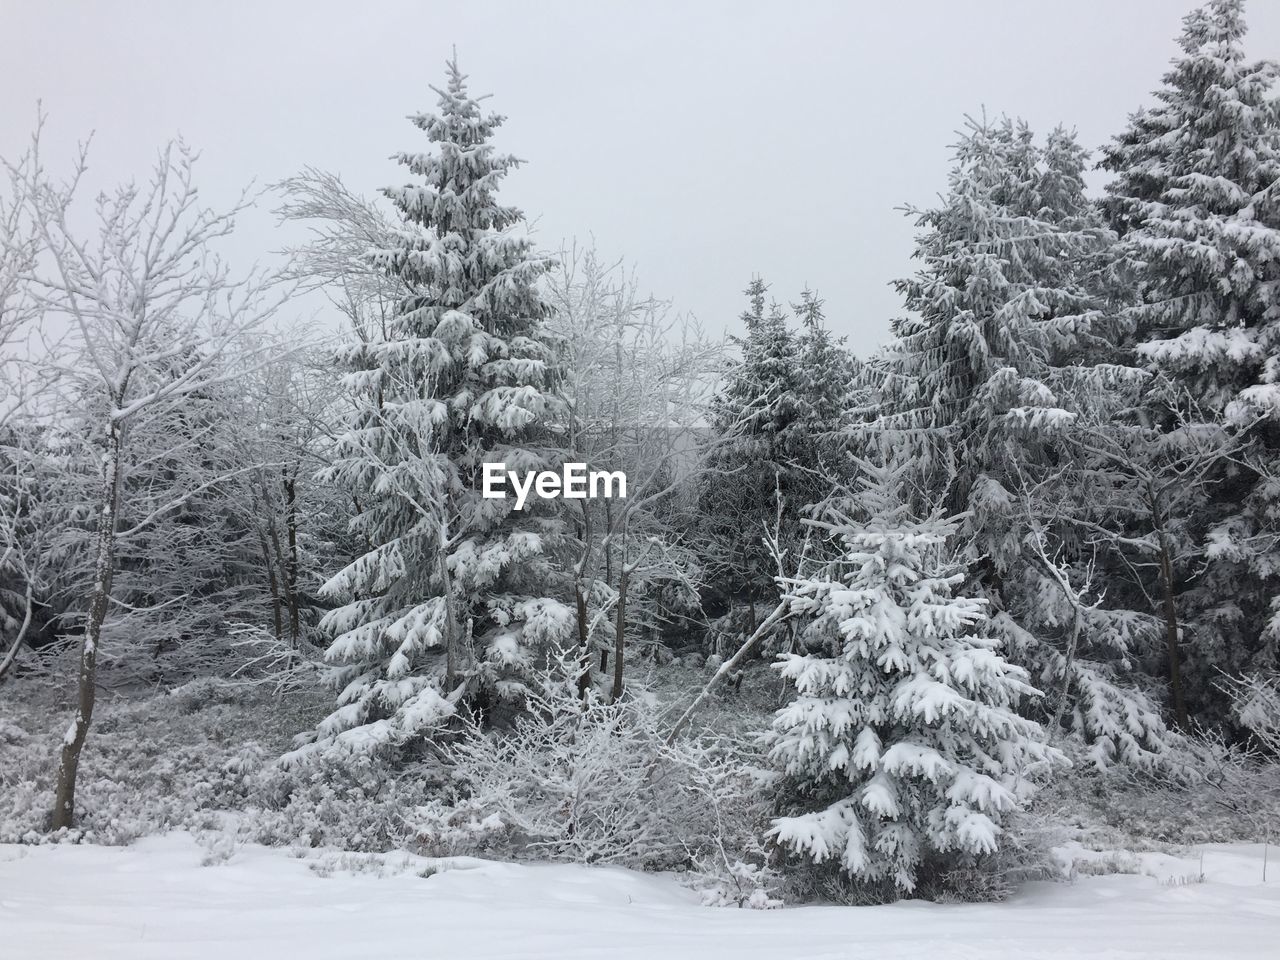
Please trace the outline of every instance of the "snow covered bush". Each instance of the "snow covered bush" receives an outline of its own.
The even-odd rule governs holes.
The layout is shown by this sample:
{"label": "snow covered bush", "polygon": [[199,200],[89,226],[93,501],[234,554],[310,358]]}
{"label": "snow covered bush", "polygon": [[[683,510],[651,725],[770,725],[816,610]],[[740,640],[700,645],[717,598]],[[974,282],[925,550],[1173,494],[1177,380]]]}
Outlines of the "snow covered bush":
{"label": "snow covered bush", "polygon": [[689,869],[704,889],[718,888],[717,902],[748,902],[759,889],[758,903],[777,879],[765,866],[765,851],[758,838],[765,819],[768,796],[762,788],[768,777],[742,745],[684,738],[667,744],[658,711],[643,697],[608,704],[590,694],[584,702],[578,695],[570,661],[558,680],[546,675],[508,730],[488,730],[474,719],[467,722],[459,738],[443,748],[444,757],[453,764],[450,795],[417,810],[413,820],[419,843],[432,855],[492,852],[582,863],[613,863],[649,869]]}
{"label": "snow covered bush", "polygon": [[781,656],[778,669],[795,687],[796,697],[777,712],[768,739],[770,755],[788,777],[786,800],[797,812],[775,819],[769,836],[820,864],[830,861],[856,880],[912,892],[925,862],[948,867],[968,865],[998,849],[1002,820],[1030,794],[1031,778],[1066,760],[1045,742],[1041,727],[1014,712],[1022,699],[1037,696],[1024,671],[1001,658],[997,641],[974,632],[986,618],[982,602],[951,595],[964,576],[943,553],[956,524],[936,516],[913,520],[899,495],[904,468],[863,463],[862,495],[831,519],[812,523],[840,544],[840,555],[807,575],[784,581],[785,596],[804,625],[809,652]]}
{"label": "snow covered bush", "polygon": [[243,688],[220,687],[212,680],[187,685],[172,695],[103,698],[95,728],[95,750],[85,755],[76,807],[77,827],[48,834],[49,804],[55,777],[65,693],[25,678],[13,682],[6,694],[16,694],[12,725],[25,734],[0,745],[0,842],[71,841],[121,845],[147,834],[169,830],[217,828],[222,814],[242,803],[248,788],[241,771],[227,762],[239,754],[251,755],[255,748],[264,756],[305,713]]}
{"label": "snow covered bush", "polygon": [[55,694],[24,678],[5,691],[20,693],[12,719],[0,727],[0,842],[85,842],[124,845],[141,836],[180,828],[211,837],[218,851],[235,841],[307,848],[325,846],[358,851],[386,851],[410,840],[404,814],[425,803],[439,785],[439,777],[420,765],[395,768],[366,757],[288,769],[274,762],[295,730],[314,721],[326,698],[323,691],[303,688],[277,695],[272,687],[235,684],[212,679],[186,684],[168,694],[108,698],[100,705],[97,749],[86,755],[75,829],[46,833],[60,727],[53,719],[65,709]]}
{"label": "snow covered bush", "polygon": [[1235,718],[1255,739],[1257,743],[1273,763],[1280,763],[1280,673],[1264,674],[1260,673],[1223,681],[1222,686],[1231,697]]}
{"label": "snow covered bush", "polygon": [[[1056,776],[1037,792],[1025,814],[1011,827],[1020,842],[1035,841],[1042,850],[1074,842],[1095,850],[1166,850],[1170,847],[1266,838],[1252,811],[1257,796],[1252,787],[1216,772],[1223,766],[1232,767],[1241,759],[1237,748],[1226,746],[1215,736],[1200,744],[1198,737],[1182,737],[1169,751],[1169,762],[1159,768],[1143,769],[1120,764],[1102,770],[1092,763],[1086,745],[1072,737],[1061,742],[1074,767]],[[1247,777],[1267,776],[1267,767],[1250,764],[1246,769]]]}
{"label": "snow covered bush", "polygon": [[1260,840],[1269,838],[1276,822],[1280,820],[1280,675],[1260,673],[1224,679],[1219,684],[1230,699],[1234,719],[1245,731],[1244,737],[1234,738],[1215,726],[1204,728],[1187,738],[1180,751],[1183,765],[1180,779],[1165,778],[1165,783],[1185,794],[1193,791],[1211,797],[1215,805],[1230,814],[1234,835]]}
{"label": "snow covered bush", "polygon": [[546,852],[551,858],[583,862],[642,863],[665,854],[667,837],[659,812],[641,798],[651,791],[650,768],[658,759],[652,745],[661,741],[656,732],[636,727],[627,707],[606,705],[593,699],[579,709],[556,709],[556,705],[536,699],[529,702],[530,715],[517,719],[511,731],[488,733],[471,721],[461,740],[449,747],[446,754],[455,764],[454,776],[465,797],[463,809],[494,827],[499,823],[513,845]]}
{"label": "snow covered bush", "polygon": [[353,756],[340,760],[319,759],[307,764],[287,767],[267,763],[252,776],[240,806],[239,839],[271,845],[316,848],[323,847],[362,852],[379,852],[402,847],[414,838],[407,821],[408,812],[427,802],[441,781],[432,768],[419,765],[393,766],[371,756]]}

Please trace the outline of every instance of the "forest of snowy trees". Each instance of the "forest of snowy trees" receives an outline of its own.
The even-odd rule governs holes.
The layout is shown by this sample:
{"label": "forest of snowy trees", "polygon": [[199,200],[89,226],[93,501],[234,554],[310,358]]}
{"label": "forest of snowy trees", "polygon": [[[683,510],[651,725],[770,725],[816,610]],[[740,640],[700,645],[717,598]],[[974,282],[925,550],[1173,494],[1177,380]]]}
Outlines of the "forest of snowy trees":
{"label": "forest of snowy trees", "polygon": [[[1054,822],[1104,823],[1163,840],[1265,840],[1280,803],[1280,65],[1249,59],[1242,0],[1213,0],[1184,18],[1177,60],[1107,145],[1082,144],[1068,125],[1045,131],[992,112],[961,118],[945,190],[930,206],[906,208],[918,237],[898,288],[903,309],[883,347],[859,357],[832,330],[820,288],[785,291],[747,275],[737,336],[721,337],[645,289],[628,264],[584,244],[541,250],[503,184],[519,151],[455,56],[397,145],[402,182],[369,199],[315,167],[220,210],[204,205],[195,150],[175,140],[136,181],[95,197],[86,182],[91,153],[49,156],[43,116],[24,154],[4,158],[0,230],[0,843],[127,842],[142,834],[185,828],[206,837],[211,859],[235,842],[606,863],[687,873],[711,903],[763,906],[821,897],[862,904],[907,895],[996,899],[1041,868]],[[484,497],[484,464],[557,472],[568,462],[626,475],[626,497]],[[250,205],[273,212],[290,240],[280,268],[237,272],[218,252]],[[320,298],[325,322],[308,326],[296,304]]]}

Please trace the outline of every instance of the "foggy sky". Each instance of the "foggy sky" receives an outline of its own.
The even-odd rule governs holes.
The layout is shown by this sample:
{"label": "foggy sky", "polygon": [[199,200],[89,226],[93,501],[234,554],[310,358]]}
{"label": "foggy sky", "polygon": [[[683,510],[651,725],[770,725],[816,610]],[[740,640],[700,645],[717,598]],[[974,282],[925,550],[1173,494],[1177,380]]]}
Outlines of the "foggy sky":
{"label": "foggy sky", "polygon": [[[452,44],[475,92],[493,93],[488,105],[509,117],[497,144],[528,161],[502,192],[535,220],[539,244],[556,249],[565,238],[593,236],[601,252],[635,262],[644,288],[695,314],[712,331],[735,327],[747,281],[759,272],[781,302],[796,300],[806,282],[826,298],[829,323],[862,355],[883,339],[901,306],[889,282],[910,272],[913,227],[896,208],[905,203],[928,205],[944,185],[951,145],[966,113],[1022,115],[1041,134],[1059,122],[1076,128],[1089,148],[1101,145],[1160,82],[1191,0],[804,2],[365,2],[0,0],[0,154],[13,155],[31,131],[39,98],[50,116],[45,149],[55,168],[76,141],[94,129],[93,182],[104,186],[144,172],[159,145],[178,132],[203,152],[199,182],[210,201],[226,202],[250,179],[270,183],[311,165],[336,171],[362,193],[407,177],[387,156],[426,143],[404,117],[436,105],[429,84],[440,84]],[[1280,3],[1254,0],[1249,9],[1251,58],[1280,58]],[[237,258],[261,257],[284,242],[264,213],[234,243]]]}

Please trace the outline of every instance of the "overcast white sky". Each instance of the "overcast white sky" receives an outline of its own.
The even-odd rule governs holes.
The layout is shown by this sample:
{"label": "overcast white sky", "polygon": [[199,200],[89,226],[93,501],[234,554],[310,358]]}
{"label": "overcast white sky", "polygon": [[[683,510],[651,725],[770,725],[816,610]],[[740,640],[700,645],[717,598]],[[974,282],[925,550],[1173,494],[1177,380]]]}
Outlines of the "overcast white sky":
{"label": "overcast white sky", "polygon": [[[51,115],[47,149],[66,157],[74,140],[95,129],[94,174],[104,185],[144,170],[161,142],[178,132],[203,151],[201,182],[212,201],[228,198],[246,181],[273,182],[309,164],[338,171],[362,193],[405,178],[387,155],[423,144],[404,116],[432,106],[452,44],[476,92],[493,92],[492,106],[509,117],[498,144],[529,161],[503,192],[534,219],[543,245],[593,234],[602,251],[635,261],[644,286],[696,315],[712,330],[735,325],[748,279],[760,272],[780,300],[794,300],[806,282],[827,298],[830,322],[863,355],[883,338],[900,305],[888,282],[910,271],[912,227],[895,208],[904,203],[929,204],[944,184],[950,145],[966,111],[1021,115],[1040,132],[1064,121],[1092,148],[1104,142],[1159,83],[1190,0],[899,0],[892,2],[409,2],[382,0],[168,0],[0,0],[0,154],[12,154],[30,131],[38,97]],[[1280,59],[1280,2],[1252,0],[1250,55]],[[264,217],[237,241],[237,253],[258,255],[281,244]]]}

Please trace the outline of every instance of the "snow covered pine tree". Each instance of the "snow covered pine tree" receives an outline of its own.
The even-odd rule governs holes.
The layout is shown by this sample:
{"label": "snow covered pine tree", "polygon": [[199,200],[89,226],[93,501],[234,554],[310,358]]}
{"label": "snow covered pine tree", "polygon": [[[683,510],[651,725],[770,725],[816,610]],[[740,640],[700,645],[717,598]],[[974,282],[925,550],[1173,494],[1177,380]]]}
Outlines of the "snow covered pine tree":
{"label": "snow covered pine tree", "polygon": [[866,882],[890,881],[901,892],[915,889],[919,867],[931,859],[963,860],[996,851],[1002,817],[1029,792],[1030,777],[1066,759],[1046,743],[1041,727],[1013,712],[1020,698],[1038,695],[1024,671],[1002,658],[997,639],[970,633],[985,617],[983,601],[951,595],[965,574],[949,564],[943,550],[956,524],[937,515],[913,520],[900,492],[908,471],[901,465],[877,466],[861,461],[861,493],[844,506],[841,517],[811,523],[837,543],[840,555],[818,569],[783,583],[792,613],[802,621],[807,653],[782,655],[778,667],[797,690],[796,698],[777,712],[767,738],[771,755],[788,777],[797,805],[808,811],[775,819],[771,834],[780,843],[819,862],[834,861],[851,877]]}
{"label": "snow covered pine tree", "polygon": [[[793,472],[784,438],[795,422],[801,385],[796,340],[779,303],[766,304],[767,285],[757,276],[745,291],[750,307],[739,317],[748,332],[745,338],[730,338],[741,349],[741,358],[728,369],[723,386],[709,405],[714,439],[707,456],[709,468],[699,491],[700,537],[703,541],[708,584],[716,598],[750,608],[748,632],[755,629],[757,603],[769,608],[776,604],[775,566],[763,539],[777,521],[781,496],[785,522],[795,518],[790,498]],[[788,529],[780,532],[784,541],[793,539],[795,523],[787,523]]]}
{"label": "snow covered pine tree", "polygon": [[797,390],[793,401],[795,418],[783,438],[792,470],[792,508],[797,514],[828,497],[833,483],[846,481],[845,469],[852,438],[846,427],[851,423],[855,408],[854,385],[859,373],[860,361],[845,347],[845,338],[835,336],[826,325],[823,309],[824,302],[813,289],[802,290],[800,302],[791,306],[802,327],[796,341]]}
{"label": "snow covered pine tree", "polygon": [[1156,94],[1157,105],[1134,113],[1125,132],[1105,151],[1102,166],[1116,174],[1104,204],[1122,238],[1122,249],[1139,279],[1139,303],[1132,311],[1138,355],[1151,372],[1174,386],[1152,397],[1149,420],[1162,430],[1162,446],[1181,452],[1193,450],[1215,435],[1228,453],[1209,477],[1214,491],[1184,523],[1192,543],[1181,568],[1172,571],[1179,617],[1170,654],[1185,657],[1188,708],[1194,716],[1222,700],[1216,686],[1220,673],[1275,665],[1280,642],[1280,486],[1274,466],[1280,458],[1280,300],[1280,105],[1274,89],[1280,66],[1271,61],[1249,62],[1242,45],[1246,30],[1242,0],[1215,0],[1185,17],[1179,55]]}
{"label": "snow covered pine tree", "polygon": [[[899,455],[909,451],[917,464],[916,505],[923,513],[941,502],[960,517],[958,536],[972,561],[965,589],[989,603],[990,630],[1002,639],[1006,656],[1028,670],[1038,683],[1069,691],[1068,727],[1091,744],[1098,763],[1117,758],[1147,766],[1161,755],[1167,734],[1156,704],[1132,684],[1131,655],[1139,636],[1156,635],[1150,617],[1128,609],[1092,608],[1081,632],[1078,656],[1065,624],[1072,622],[1057,584],[1028,546],[1043,527],[1053,531],[1052,553],[1061,549],[1080,582],[1092,554],[1078,528],[1097,512],[1094,472],[1075,468],[1063,455],[1076,437],[1080,415],[1143,373],[1118,362],[1108,291],[1114,239],[1084,191],[1085,154],[1068,131],[1055,129],[1040,146],[1024,122],[970,120],[958,143],[948,191],[939,207],[913,212],[923,230],[918,239],[919,272],[898,285],[912,314],[894,323],[895,340],[867,366],[879,380],[880,417],[867,428],[868,438],[889,444]],[[1042,490],[1032,507],[1025,502],[1027,487]]]}
{"label": "snow covered pine tree", "polygon": [[385,191],[405,221],[395,246],[371,253],[375,262],[409,289],[382,336],[351,344],[343,352],[348,384],[359,400],[355,421],[341,439],[331,478],[348,486],[359,508],[352,527],[369,549],[325,584],[322,593],[343,603],[321,622],[336,637],[328,651],[340,704],[295,757],[331,746],[356,751],[392,748],[428,734],[465,704],[483,710],[519,697],[541,654],[567,636],[573,619],[550,556],[562,539],[561,521],[548,500],[514,512],[512,499],[482,499],[480,481],[483,462],[505,462],[512,471],[552,469],[558,457],[550,442],[559,403],[553,394],[554,352],[541,326],[546,310],[536,285],[552,262],[531,255],[529,238],[516,233],[523,214],[495,200],[497,184],[520,161],[495,152],[489,140],[503,118],[481,112],[480,100],[470,96],[455,59],[448,64],[448,83],[439,93],[439,113],[413,117],[436,151],[400,154],[396,158],[422,181]]}

